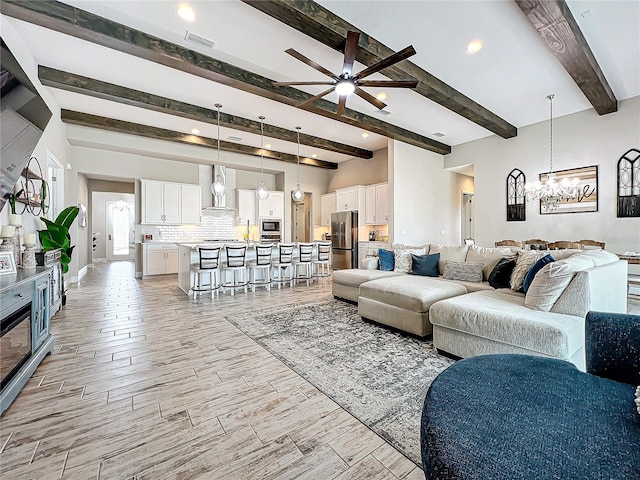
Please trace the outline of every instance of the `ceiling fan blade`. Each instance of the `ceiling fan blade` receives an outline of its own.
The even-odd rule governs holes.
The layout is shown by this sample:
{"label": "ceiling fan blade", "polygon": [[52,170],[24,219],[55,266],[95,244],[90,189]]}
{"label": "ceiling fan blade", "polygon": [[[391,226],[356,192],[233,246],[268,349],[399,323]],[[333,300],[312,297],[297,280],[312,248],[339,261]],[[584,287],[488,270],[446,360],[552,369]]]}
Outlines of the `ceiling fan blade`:
{"label": "ceiling fan blade", "polygon": [[338,105],[337,114],[338,116],[342,116],[344,114],[346,103],[347,96],[345,95],[344,95],[339,97],[339,101]]}
{"label": "ceiling fan blade", "polygon": [[360,33],[352,31],[348,31],[347,37],[345,43],[344,56],[344,60],[342,72],[347,74],[350,78],[352,75],[353,66],[357,51],[359,38]]}
{"label": "ceiling fan blade", "polygon": [[376,107],[381,110],[387,106],[385,103],[379,100],[365,91],[358,87],[356,87],[355,92],[356,94],[362,98]]}
{"label": "ceiling fan blade", "polygon": [[314,82],[308,81],[310,82],[273,82],[273,86],[284,86],[303,85],[334,85],[334,82]]}
{"label": "ceiling fan blade", "polygon": [[292,48],[285,50],[285,54],[286,53],[292,56],[302,62],[322,73],[332,78],[337,78],[332,72],[305,56],[293,49]]}
{"label": "ceiling fan blade", "polygon": [[366,80],[361,82],[359,80],[358,85],[360,86],[375,87],[398,88],[414,88],[420,83],[416,80],[395,81],[373,80]]}
{"label": "ceiling fan blade", "polygon": [[330,93],[334,90],[334,87],[331,88],[305,101],[297,105],[299,107],[306,106],[304,105],[310,104]]}
{"label": "ceiling fan blade", "polygon": [[359,79],[365,78],[370,75],[390,66],[415,54],[416,52],[413,46],[408,46],[402,50],[391,55],[370,66],[353,77]]}

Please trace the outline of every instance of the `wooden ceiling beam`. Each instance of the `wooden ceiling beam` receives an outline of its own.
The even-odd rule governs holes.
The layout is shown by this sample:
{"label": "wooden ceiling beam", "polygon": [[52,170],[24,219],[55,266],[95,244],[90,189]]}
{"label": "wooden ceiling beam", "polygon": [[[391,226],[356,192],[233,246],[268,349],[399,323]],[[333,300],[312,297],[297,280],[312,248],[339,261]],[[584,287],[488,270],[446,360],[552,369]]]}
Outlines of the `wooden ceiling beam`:
{"label": "wooden ceiling beam", "polygon": [[545,42],[550,50],[577,84],[599,115],[610,113],[617,111],[617,100],[589,46],[582,32],[565,1],[561,0],[514,0],[518,6]]}
{"label": "wooden ceiling beam", "polygon": [[[44,66],[38,66],[38,76],[43,85],[137,107],[212,124],[217,125],[217,111],[156,95],[105,82]],[[359,148],[302,133],[300,133],[300,144],[359,158],[368,159],[373,157],[372,151]],[[261,131],[261,122],[225,113],[220,111],[220,126],[259,135]],[[264,136],[297,144],[296,132],[264,123]]]}
{"label": "wooden ceiling beam", "polygon": [[[377,40],[358,29],[322,6],[312,1],[282,0],[241,0],[245,3],[335,50],[342,51],[348,31],[359,31],[360,36],[356,60],[366,66],[370,66],[396,52]],[[511,138],[517,136],[517,128],[506,121],[408,60],[405,60],[380,72],[380,73],[394,80],[416,79],[420,82],[414,91],[498,135],[504,138]]]}
{"label": "wooden ceiling beam", "polygon": [[[95,128],[154,139],[183,144],[200,146],[212,149],[217,149],[217,140],[205,137],[124,121],[111,118],[63,109],[61,113],[61,119],[65,123]],[[245,145],[220,140],[220,151],[237,153],[259,157],[261,156],[261,149]],[[282,161],[288,163],[297,164],[297,156],[285,153],[264,149],[263,154],[264,158]],[[311,158],[301,157],[300,164],[334,170],[338,168],[336,163]]]}
{"label": "wooden ceiling beam", "polygon": [[[0,13],[31,23],[175,69],[292,106],[296,106],[312,97],[312,95],[292,87],[274,87],[273,80],[129,27],[63,3],[51,0],[3,0],[0,4]],[[319,100],[312,106],[308,106],[304,109],[319,115],[441,154],[451,153],[450,146],[419,134],[347,108],[342,116],[337,116],[337,105],[326,100]]]}

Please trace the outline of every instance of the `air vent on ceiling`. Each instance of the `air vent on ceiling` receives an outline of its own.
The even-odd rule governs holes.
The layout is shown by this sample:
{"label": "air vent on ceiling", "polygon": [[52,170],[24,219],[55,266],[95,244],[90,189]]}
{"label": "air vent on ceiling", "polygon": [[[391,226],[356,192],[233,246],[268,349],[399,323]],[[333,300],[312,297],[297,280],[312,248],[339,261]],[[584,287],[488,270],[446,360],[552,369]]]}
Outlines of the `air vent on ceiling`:
{"label": "air vent on ceiling", "polygon": [[211,49],[215,49],[216,45],[216,42],[203,37],[194,33],[190,31],[186,31],[185,40],[198,45],[205,48]]}
{"label": "air vent on ceiling", "polygon": [[238,142],[242,140],[242,137],[232,136],[227,136],[228,140],[236,142]]}
{"label": "air vent on ceiling", "polygon": [[446,135],[440,132],[436,132],[432,134],[432,136],[439,137],[443,137]]}

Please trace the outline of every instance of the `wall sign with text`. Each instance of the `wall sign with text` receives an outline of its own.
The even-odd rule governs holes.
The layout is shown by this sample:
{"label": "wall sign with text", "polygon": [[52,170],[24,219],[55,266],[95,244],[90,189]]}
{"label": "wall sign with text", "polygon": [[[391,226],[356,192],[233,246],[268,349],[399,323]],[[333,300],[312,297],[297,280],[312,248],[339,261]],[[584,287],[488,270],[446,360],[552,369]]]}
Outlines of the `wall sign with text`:
{"label": "wall sign with text", "polygon": [[[579,178],[578,187],[578,194],[576,198],[572,199],[563,199],[558,205],[557,209],[548,211],[541,204],[540,209],[540,214],[558,214],[567,213],[598,212],[598,166],[591,166],[574,169],[555,171],[557,183],[561,183],[567,179],[570,181],[576,178]],[[543,184],[547,179],[548,173],[541,173],[540,180]]]}

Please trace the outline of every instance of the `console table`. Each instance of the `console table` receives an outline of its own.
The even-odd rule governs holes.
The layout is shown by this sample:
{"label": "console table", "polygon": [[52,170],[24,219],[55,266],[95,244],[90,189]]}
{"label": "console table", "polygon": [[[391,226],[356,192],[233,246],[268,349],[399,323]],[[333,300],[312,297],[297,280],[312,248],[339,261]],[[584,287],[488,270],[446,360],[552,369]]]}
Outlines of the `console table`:
{"label": "console table", "polygon": [[7,409],[27,382],[45,356],[53,351],[53,338],[50,333],[49,323],[50,319],[51,281],[52,268],[46,267],[38,267],[34,269],[19,270],[16,274],[0,276],[0,349],[2,353],[0,360],[0,415]]}

